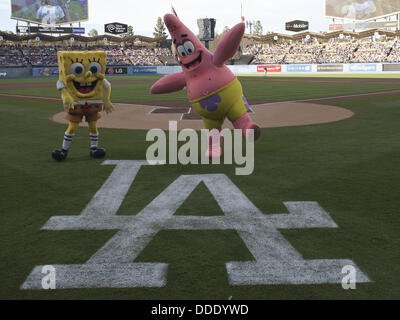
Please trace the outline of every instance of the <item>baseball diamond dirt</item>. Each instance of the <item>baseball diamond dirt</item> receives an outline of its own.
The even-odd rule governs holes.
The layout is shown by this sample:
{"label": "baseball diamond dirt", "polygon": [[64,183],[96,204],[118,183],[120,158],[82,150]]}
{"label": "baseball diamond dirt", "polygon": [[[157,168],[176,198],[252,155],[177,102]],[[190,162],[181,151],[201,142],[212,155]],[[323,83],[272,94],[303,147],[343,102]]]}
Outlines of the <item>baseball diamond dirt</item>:
{"label": "baseball diamond dirt", "polygon": [[[318,124],[343,120],[353,116],[353,112],[344,108],[323,104],[325,102],[380,95],[399,94],[400,91],[379,92],[360,94],[290,101],[283,101],[249,100],[253,119],[262,127],[267,128]],[[134,129],[144,130],[153,128],[168,129],[168,121],[178,121],[178,129],[190,128],[198,130],[204,127],[200,117],[192,110],[189,103],[183,100],[168,100],[166,101],[141,101],[137,103],[124,104],[120,103],[115,104],[117,108],[113,113],[103,116],[99,123],[99,127],[105,128]],[[16,83],[0,84],[0,90],[23,88],[41,88],[54,86],[54,82],[44,82],[40,83]],[[302,78],[303,82],[322,83],[351,83],[353,79],[343,78],[328,78],[324,79]],[[61,104],[61,99],[45,97],[35,97],[18,95],[0,94],[1,97],[42,101],[56,101]],[[245,81],[270,82],[298,82],[297,78],[271,78],[267,79],[261,78],[243,77]],[[400,79],[370,79],[357,79],[358,82],[374,84],[400,84]],[[114,80],[113,84],[130,84],[151,83],[155,80],[147,79]],[[65,112],[61,111],[52,115],[51,120],[55,122],[68,124],[65,118]],[[225,121],[224,127],[233,128],[229,121]],[[83,121],[80,126],[88,126]]]}
{"label": "baseball diamond dirt", "polygon": [[[176,108],[141,105],[116,104],[116,110],[112,113],[108,115],[104,115],[99,121],[99,127],[107,128],[130,129],[146,129],[159,128],[164,130],[168,129],[168,121],[178,121],[178,129],[189,128],[199,130],[204,127],[201,119],[192,114],[192,108]],[[344,108],[309,103],[293,102],[280,102],[276,103],[271,103],[255,105],[251,106],[253,113],[252,118],[262,127],[278,127],[304,125],[332,122],[342,120],[351,117],[354,113]],[[61,123],[69,123],[65,118],[65,112],[58,112],[50,118],[54,121]],[[224,127],[234,129],[229,121],[225,121]],[[191,115],[192,119],[184,118]],[[87,123],[82,123],[82,126],[87,126]]]}

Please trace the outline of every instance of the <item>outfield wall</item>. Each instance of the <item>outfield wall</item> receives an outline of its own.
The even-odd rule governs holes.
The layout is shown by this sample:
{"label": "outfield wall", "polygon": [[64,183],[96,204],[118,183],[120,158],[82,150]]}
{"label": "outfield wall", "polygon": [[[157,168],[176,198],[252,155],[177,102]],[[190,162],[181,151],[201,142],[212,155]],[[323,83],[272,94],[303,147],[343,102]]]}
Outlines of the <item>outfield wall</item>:
{"label": "outfield wall", "polygon": [[[258,74],[263,75],[267,67],[267,74],[317,74],[332,73],[336,74],[369,73],[395,73],[400,72],[400,63],[387,64],[377,63],[355,63],[353,64],[297,64],[281,65],[277,64],[255,65],[233,65],[227,66],[236,74],[249,74],[253,75]],[[106,72],[107,76],[140,75],[152,75],[161,74],[159,75],[169,74],[182,71],[180,66],[108,66]],[[4,78],[49,77],[58,77],[58,67],[34,67],[30,68],[22,67],[0,67],[0,79]]]}

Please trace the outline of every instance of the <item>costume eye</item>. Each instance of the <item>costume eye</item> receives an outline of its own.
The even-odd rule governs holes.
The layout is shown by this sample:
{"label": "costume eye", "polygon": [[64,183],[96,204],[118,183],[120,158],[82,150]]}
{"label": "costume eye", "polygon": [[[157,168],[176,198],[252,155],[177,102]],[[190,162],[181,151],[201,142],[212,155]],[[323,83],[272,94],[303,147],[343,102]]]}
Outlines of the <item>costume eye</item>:
{"label": "costume eye", "polygon": [[100,64],[96,62],[93,62],[89,64],[88,69],[88,70],[92,72],[93,76],[94,75],[101,72],[102,70],[102,68]]}
{"label": "costume eye", "polygon": [[81,76],[84,72],[84,66],[80,63],[74,63],[70,66],[70,70],[69,70],[71,74],[73,74],[77,76]]}
{"label": "costume eye", "polygon": [[190,41],[185,41],[183,45],[185,49],[188,54],[193,54],[195,52],[195,48],[192,42]]}
{"label": "costume eye", "polygon": [[177,50],[180,56],[182,57],[186,57],[188,53],[186,51],[184,47],[185,46],[179,45],[177,48]]}

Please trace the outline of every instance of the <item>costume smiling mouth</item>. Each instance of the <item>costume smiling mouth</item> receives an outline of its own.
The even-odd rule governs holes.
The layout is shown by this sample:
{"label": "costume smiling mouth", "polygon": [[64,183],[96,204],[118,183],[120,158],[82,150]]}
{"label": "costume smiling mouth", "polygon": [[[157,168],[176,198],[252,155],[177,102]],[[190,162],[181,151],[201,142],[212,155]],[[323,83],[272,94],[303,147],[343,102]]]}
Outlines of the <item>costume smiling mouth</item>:
{"label": "costume smiling mouth", "polygon": [[97,79],[96,81],[83,83],[78,82],[74,81],[73,82],[73,83],[75,87],[80,93],[85,94],[90,93],[95,87],[97,83]]}
{"label": "costume smiling mouth", "polygon": [[202,57],[201,52],[198,57],[191,62],[187,64],[184,64],[184,67],[189,70],[192,69],[200,64],[202,60]]}

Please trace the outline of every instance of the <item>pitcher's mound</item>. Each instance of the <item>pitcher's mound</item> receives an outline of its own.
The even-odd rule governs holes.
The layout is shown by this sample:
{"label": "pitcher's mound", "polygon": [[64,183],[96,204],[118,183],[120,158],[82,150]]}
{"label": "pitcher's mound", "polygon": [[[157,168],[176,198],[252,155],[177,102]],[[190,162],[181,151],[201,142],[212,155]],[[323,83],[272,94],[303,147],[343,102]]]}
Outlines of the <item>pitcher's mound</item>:
{"label": "pitcher's mound", "polygon": [[[192,111],[190,108],[181,108],[161,107],[145,105],[129,104],[115,104],[115,110],[110,114],[103,113],[102,117],[98,123],[99,127],[106,128],[131,129],[141,129],[146,130],[155,128],[168,129],[169,125],[168,121],[178,121],[178,129],[191,128],[197,130],[204,128],[202,121],[195,116],[191,117]],[[334,106],[297,102],[279,102],[277,103],[268,103],[251,106],[252,111],[251,116],[254,121],[262,127],[275,127],[296,126],[316,124],[333,122],[346,119],[351,117],[355,114],[347,109]],[[60,112],[50,117],[53,121],[66,124],[69,122],[65,118],[65,112]],[[225,120],[224,127],[233,128],[229,120]],[[82,122],[80,126],[87,126],[87,122]],[[165,108],[165,112],[161,111]]]}

